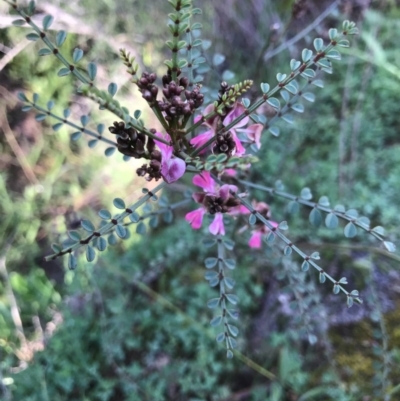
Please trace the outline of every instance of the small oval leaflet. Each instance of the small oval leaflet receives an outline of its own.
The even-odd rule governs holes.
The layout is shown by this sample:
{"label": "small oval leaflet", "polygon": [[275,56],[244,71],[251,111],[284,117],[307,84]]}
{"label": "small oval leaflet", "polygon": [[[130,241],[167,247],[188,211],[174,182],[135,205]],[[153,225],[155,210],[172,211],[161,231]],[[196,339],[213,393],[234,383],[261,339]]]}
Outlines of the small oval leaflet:
{"label": "small oval leaflet", "polygon": [[96,253],[93,247],[89,245],[88,245],[86,249],[86,258],[88,262],[92,262],[95,259]]}
{"label": "small oval leaflet", "polygon": [[236,295],[232,294],[225,294],[226,299],[232,304],[235,305],[238,303],[238,297]]}
{"label": "small oval leaflet", "polygon": [[109,157],[115,153],[116,149],[115,145],[110,147],[106,148],[104,152],[105,156]]}
{"label": "small oval leaflet", "polygon": [[97,243],[96,245],[98,250],[100,251],[104,251],[106,249],[107,245],[107,241],[102,237],[98,237]]}
{"label": "small oval leaflet", "polygon": [[237,327],[232,325],[228,325],[228,329],[232,336],[236,337],[238,335],[239,331]]}
{"label": "small oval leaflet", "polygon": [[119,209],[125,209],[126,207],[125,202],[120,198],[114,198],[113,203],[114,206]]}
{"label": "small oval leaflet", "polygon": [[38,55],[41,56],[46,56],[51,54],[51,53],[50,49],[46,48],[43,48],[39,50]]}
{"label": "small oval leaflet", "polygon": [[224,280],[225,283],[228,289],[233,289],[235,285],[235,280],[229,277],[225,277]]}
{"label": "small oval leaflet", "polygon": [[357,227],[351,222],[350,222],[345,226],[344,231],[344,235],[348,238],[352,238],[356,236],[357,234]]}
{"label": "small oval leaflet", "polygon": [[97,74],[97,65],[95,63],[91,62],[89,62],[87,68],[87,72],[90,79],[92,81],[94,80]]}
{"label": "small oval leaflet", "polygon": [[225,334],[226,333],[223,332],[219,333],[216,337],[216,341],[219,343],[225,340]]}
{"label": "small oval leaflet", "polygon": [[70,270],[74,270],[75,269],[77,265],[77,261],[75,256],[71,253],[70,253],[68,257],[68,267]]}
{"label": "small oval leaflet", "polygon": [[213,60],[213,65],[216,66],[220,65],[221,64],[225,61],[225,56],[222,54],[216,53],[215,55],[214,53]]}
{"label": "small oval leaflet", "polygon": [[88,220],[82,220],[81,223],[82,228],[90,233],[95,231],[95,228],[92,222]]}
{"label": "small oval leaflet", "polygon": [[252,225],[256,224],[257,220],[257,218],[254,214],[250,214],[249,217],[248,221],[250,225]]}
{"label": "small oval leaflet", "polygon": [[78,63],[82,58],[84,53],[82,49],[78,48],[75,48],[73,52],[73,59],[74,63]]}
{"label": "small oval leaflet", "polygon": [[74,230],[68,232],[68,236],[74,241],[79,242],[81,240],[81,236],[79,232]]}
{"label": "small oval leaflet", "polygon": [[113,97],[116,93],[118,88],[116,83],[110,83],[108,86],[108,93]]}
{"label": "small oval leaflet", "polygon": [[209,269],[212,268],[213,268],[217,265],[218,261],[218,258],[212,257],[208,257],[210,258],[206,258],[204,262],[205,263],[205,267]]}
{"label": "small oval leaflet", "polygon": [[303,262],[301,266],[301,270],[304,272],[309,270],[309,264],[306,260],[304,261]]}
{"label": "small oval leaflet", "polygon": [[298,212],[299,210],[299,203],[296,201],[291,201],[290,203],[289,201],[287,208],[289,213],[293,214]]}
{"label": "small oval leaflet", "polygon": [[383,244],[387,251],[391,252],[395,252],[396,248],[396,247],[393,243],[388,241],[384,241]]}
{"label": "small oval leaflet", "polygon": [[104,209],[101,209],[98,213],[98,214],[102,219],[107,220],[111,219],[111,214],[108,210]]}
{"label": "small oval leaflet", "polygon": [[222,315],[214,317],[210,322],[210,325],[213,327],[215,327],[221,324],[222,320],[222,316],[220,316]]}
{"label": "small oval leaflet", "polygon": [[313,54],[313,52],[311,50],[307,49],[303,49],[302,54],[302,59],[304,63],[308,62],[311,58]]}
{"label": "small oval leaflet", "polygon": [[313,43],[314,45],[315,50],[318,52],[322,50],[323,46],[323,39],[319,38],[315,38]]}
{"label": "small oval leaflet", "polygon": [[309,220],[311,224],[317,227],[321,225],[322,221],[322,217],[321,213],[318,209],[314,208],[313,208],[309,216]]}
{"label": "small oval leaflet", "polygon": [[143,235],[145,234],[147,229],[146,230],[146,225],[142,222],[141,222],[137,225],[136,229],[136,233]]}
{"label": "small oval leaflet", "polygon": [[286,246],[284,249],[284,255],[286,256],[290,256],[292,253],[292,248],[290,246]]}
{"label": "small oval leaflet", "polygon": [[30,33],[26,35],[26,38],[31,41],[36,41],[40,38],[38,34],[34,33]]}
{"label": "small oval leaflet", "polygon": [[267,83],[262,83],[260,84],[261,90],[264,94],[268,92],[270,88],[270,85]]}
{"label": "small oval leaflet", "polygon": [[53,16],[49,15],[47,15],[43,18],[42,22],[43,30],[45,30],[45,31],[49,29],[54,20]]}
{"label": "small oval leaflet", "polygon": [[321,283],[325,283],[326,279],[326,275],[324,273],[320,273],[319,276],[319,282]]}
{"label": "small oval leaflet", "polygon": [[57,75],[60,76],[60,77],[69,75],[71,72],[72,71],[68,68],[64,68],[66,67],[62,68],[58,71]]}
{"label": "small oval leaflet", "polygon": [[67,33],[63,30],[61,30],[57,33],[56,38],[56,43],[57,47],[63,46],[61,45],[65,42],[67,35]]}
{"label": "small oval leaflet", "polygon": [[328,213],[325,219],[325,223],[326,227],[330,229],[334,229],[338,227],[339,221],[338,217],[333,213],[331,212],[332,213]]}
{"label": "small oval leaflet", "polygon": [[124,239],[126,236],[127,231],[125,227],[123,225],[119,224],[118,223],[115,227],[115,231],[119,238]]}
{"label": "small oval leaflet", "polygon": [[220,298],[214,298],[212,299],[211,299],[207,302],[207,306],[211,309],[212,309],[216,308],[219,304],[220,300]]}
{"label": "small oval leaflet", "polygon": [[72,141],[76,141],[80,139],[82,135],[82,132],[80,131],[78,131],[72,134],[71,135],[71,139]]}
{"label": "small oval leaflet", "polygon": [[231,269],[231,270],[235,269],[236,265],[236,263],[235,259],[224,259],[223,262],[227,268]]}
{"label": "small oval leaflet", "polygon": [[306,187],[302,189],[300,194],[301,198],[306,200],[310,200],[312,199],[312,195],[311,190],[307,187]]}

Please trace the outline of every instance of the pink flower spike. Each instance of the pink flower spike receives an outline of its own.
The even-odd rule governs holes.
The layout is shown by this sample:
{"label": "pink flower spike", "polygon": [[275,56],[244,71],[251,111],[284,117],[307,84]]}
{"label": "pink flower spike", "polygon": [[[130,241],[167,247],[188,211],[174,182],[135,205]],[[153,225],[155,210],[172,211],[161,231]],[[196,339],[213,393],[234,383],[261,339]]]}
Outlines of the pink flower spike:
{"label": "pink flower spike", "polygon": [[198,186],[204,190],[205,192],[212,193],[216,193],[216,184],[214,180],[212,179],[209,171],[203,171],[202,173],[194,176],[192,181],[194,185]]}
{"label": "pink flower spike", "polygon": [[262,232],[257,230],[258,231],[254,231],[248,243],[249,247],[258,249],[261,248],[262,240]]}
{"label": "pink flower spike", "polygon": [[203,218],[206,212],[205,208],[200,208],[198,209],[190,212],[186,214],[185,219],[187,221],[188,221],[193,229],[200,229],[202,225]]}
{"label": "pink flower spike", "polygon": [[214,235],[225,235],[225,232],[223,218],[223,214],[221,213],[216,213],[214,220],[210,225],[209,228],[210,233]]}
{"label": "pink flower spike", "polygon": [[186,170],[186,165],[185,161],[179,158],[174,158],[164,159],[163,155],[162,163],[161,174],[163,178],[167,183],[171,183],[177,180],[183,176]]}
{"label": "pink flower spike", "polygon": [[[245,108],[242,104],[238,103],[236,103],[233,109],[228,113],[223,122],[224,126],[228,125],[238,117],[244,113],[246,109]],[[232,128],[237,128],[245,126],[249,122],[249,118],[250,117],[246,116]]]}

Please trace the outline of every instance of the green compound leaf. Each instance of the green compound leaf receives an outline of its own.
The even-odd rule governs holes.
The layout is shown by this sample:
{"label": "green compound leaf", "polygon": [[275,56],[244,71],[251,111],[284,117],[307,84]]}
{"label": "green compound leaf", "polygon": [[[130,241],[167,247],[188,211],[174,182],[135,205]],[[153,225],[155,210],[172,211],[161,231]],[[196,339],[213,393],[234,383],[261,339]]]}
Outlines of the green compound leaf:
{"label": "green compound leaf", "polygon": [[350,222],[345,226],[344,231],[344,235],[348,238],[352,238],[356,236],[357,234],[357,227],[351,222]]}
{"label": "green compound leaf", "polygon": [[92,262],[95,258],[96,254],[96,252],[92,246],[88,245],[86,249],[86,258],[88,262]]}
{"label": "green compound leaf", "polygon": [[314,208],[313,208],[309,216],[309,220],[311,224],[317,227],[321,225],[322,221],[322,217],[321,213],[318,209]]}

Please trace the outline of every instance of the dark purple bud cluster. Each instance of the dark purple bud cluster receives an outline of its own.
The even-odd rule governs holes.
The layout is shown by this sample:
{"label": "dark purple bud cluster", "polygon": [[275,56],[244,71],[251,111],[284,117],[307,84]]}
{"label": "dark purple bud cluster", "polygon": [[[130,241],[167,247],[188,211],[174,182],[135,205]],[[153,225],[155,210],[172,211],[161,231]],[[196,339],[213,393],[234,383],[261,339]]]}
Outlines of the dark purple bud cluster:
{"label": "dark purple bud cluster", "polygon": [[150,155],[150,164],[144,164],[136,170],[137,175],[141,177],[145,177],[146,181],[150,181],[154,178],[157,182],[161,177],[162,161],[162,157],[161,152],[157,150],[153,150]]}
{"label": "dark purple bud cluster", "polygon": [[115,121],[112,126],[109,127],[109,131],[117,136],[118,151],[125,155],[136,158],[141,158],[145,154],[146,150],[150,153],[154,150],[155,146],[155,142],[152,138],[148,138],[146,143],[146,135],[138,132],[132,127],[127,127],[123,121],[119,122]]}
{"label": "dark purple bud cluster", "polygon": [[229,212],[231,208],[235,207],[240,205],[240,201],[233,196],[234,195],[229,194],[228,198],[224,199],[223,197],[215,195],[206,194],[203,203],[207,209],[208,212],[212,215],[218,213],[225,213]]}
{"label": "dark purple bud cluster", "polygon": [[139,89],[142,94],[142,96],[148,103],[153,104],[156,102],[158,92],[158,88],[154,83],[157,77],[155,73],[153,73],[143,72],[141,78],[137,81],[137,85]]}
{"label": "dark purple bud cluster", "polygon": [[217,134],[215,143],[213,147],[213,153],[216,154],[221,154],[223,153],[230,157],[235,153],[236,148],[236,144],[230,132],[224,132],[226,133],[221,133]]}
{"label": "dark purple bud cluster", "polygon": [[[170,122],[174,117],[189,116],[199,107],[203,104],[204,96],[200,91],[200,86],[195,86],[191,91],[187,89],[189,84],[188,78],[182,76],[179,80],[179,84],[172,80],[170,70],[168,73],[162,77],[163,88],[162,91],[164,96],[162,101],[157,102],[160,108],[166,114],[165,119]],[[182,95],[185,95],[186,100],[182,100]],[[180,73],[178,70],[178,77]]]}

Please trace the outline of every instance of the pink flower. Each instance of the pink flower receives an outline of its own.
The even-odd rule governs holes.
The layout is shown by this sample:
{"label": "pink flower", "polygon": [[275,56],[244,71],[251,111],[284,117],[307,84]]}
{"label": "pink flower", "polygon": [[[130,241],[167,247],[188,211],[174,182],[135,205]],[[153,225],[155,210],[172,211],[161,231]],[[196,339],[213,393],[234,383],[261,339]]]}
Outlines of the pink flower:
{"label": "pink flower", "polygon": [[237,206],[237,200],[232,196],[232,192],[237,192],[237,187],[233,185],[223,185],[220,188],[212,178],[210,172],[204,170],[202,173],[194,176],[192,181],[194,185],[198,186],[203,189],[204,192],[198,192],[193,194],[193,198],[197,203],[202,204],[200,208],[186,214],[185,218],[191,225],[193,229],[201,229],[204,214],[209,213],[216,216],[209,227],[209,231],[214,235],[224,235],[225,231],[223,219],[223,213],[227,213]]}
{"label": "pink flower", "polygon": [[[167,183],[171,183],[177,180],[183,176],[186,170],[186,164],[184,160],[177,158],[173,155],[173,147],[165,144],[159,141],[155,140],[156,143],[160,149],[162,157],[161,164],[161,174],[163,178]],[[171,141],[170,135],[166,134],[156,133],[156,137],[157,136],[167,141]]]}
{"label": "pink flower", "polygon": [[261,124],[254,124],[244,129],[238,129],[238,131],[246,134],[248,139],[250,143],[255,143],[258,149],[260,149],[261,145],[261,134],[263,129],[263,125]]}
{"label": "pink flower", "polygon": [[[236,131],[237,129],[245,126],[249,122],[249,118],[250,117],[246,116],[229,130],[230,134],[231,133],[236,145],[236,150],[235,154],[239,156],[243,155],[246,151],[239,139],[238,139]],[[245,107],[239,103],[235,103],[234,107],[227,115],[223,121],[223,126],[227,126],[233,122],[234,120],[245,112]]]}
{"label": "pink flower", "polygon": [[[207,120],[202,124],[211,129],[191,139],[190,142],[194,147],[198,148],[202,146],[206,143],[213,137],[215,136],[217,124],[220,117],[217,115]],[[204,115],[211,113],[214,109],[214,105],[210,103],[204,110]],[[201,117],[197,116],[194,121],[195,123],[199,121]]]}

